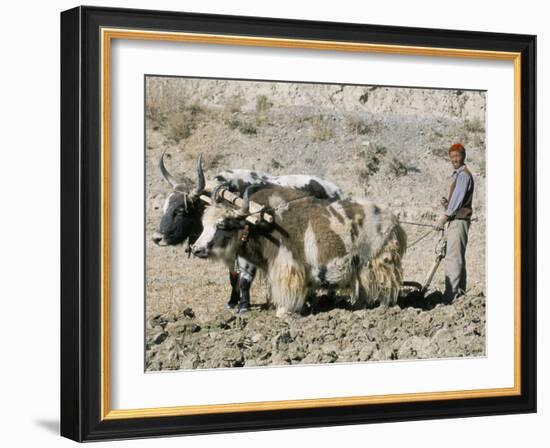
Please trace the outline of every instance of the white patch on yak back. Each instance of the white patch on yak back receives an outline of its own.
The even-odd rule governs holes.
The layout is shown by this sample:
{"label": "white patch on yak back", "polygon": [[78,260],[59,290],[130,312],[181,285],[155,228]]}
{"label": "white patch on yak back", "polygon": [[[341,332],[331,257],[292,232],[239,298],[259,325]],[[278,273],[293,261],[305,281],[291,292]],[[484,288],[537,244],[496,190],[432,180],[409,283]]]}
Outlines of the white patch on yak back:
{"label": "white patch on yak back", "polygon": [[306,262],[313,268],[317,267],[318,263],[318,257],[319,251],[316,239],[316,236],[312,227],[311,222],[309,222],[306,230],[304,236],[304,251]]}
{"label": "white patch on yak back", "polygon": [[296,189],[305,189],[311,181],[314,181],[321,185],[330,199],[339,199],[343,197],[343,192],[336,185],[331,182],[318,177],[310,175],[295,174],[291,175],[273,176],[269,181],[275,184]]}
{"label": "white patch on yak back", "polygon": [[[215,177],[218,182],[231,184],[234,188],[239,189],[244,185],[249,185],[270,184],[297,189],[303,189],[308,192],[308,186],[312,180],[320,185],[324,190],[330,199],[342,199],[344,195],[340,188],[333,183],[313,175],[299,174],[276,176],[270,175],[264,172],[242,169],[232,169],[219,172]],[[315,191],[309,191],[309,193],[315,193]]]}
{"label": "white patch on yak back", "polygon": [[[260,171],[256,171],[243,169],[234,169],[230,170],[226,170],[219,173],[214,177],[221,182],[228,182],[238,187],[238,182],[240,181],[246,184],[253,185],[258,184],[265,183],[270,176]],[[220,180],[223,178],[224,180]]]}

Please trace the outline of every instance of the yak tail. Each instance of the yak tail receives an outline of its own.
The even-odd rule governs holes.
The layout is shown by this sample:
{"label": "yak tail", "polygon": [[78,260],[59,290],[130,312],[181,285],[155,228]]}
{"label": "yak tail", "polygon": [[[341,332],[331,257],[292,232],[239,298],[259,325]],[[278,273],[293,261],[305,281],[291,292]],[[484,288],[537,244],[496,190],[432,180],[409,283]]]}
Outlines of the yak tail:
{"label": "yak tail", "polygon": [[366,301],[367,305],[373,305],[377,303],[388,306],[392,306],[396,304],[399,297],[399,293],[403,278],[402,258],[405,254],[407,242],[407,236],[403,228],[395,221],[385,243],[377,255],[369,260],[361,269],[359,273],[358,286],[362,301]]}

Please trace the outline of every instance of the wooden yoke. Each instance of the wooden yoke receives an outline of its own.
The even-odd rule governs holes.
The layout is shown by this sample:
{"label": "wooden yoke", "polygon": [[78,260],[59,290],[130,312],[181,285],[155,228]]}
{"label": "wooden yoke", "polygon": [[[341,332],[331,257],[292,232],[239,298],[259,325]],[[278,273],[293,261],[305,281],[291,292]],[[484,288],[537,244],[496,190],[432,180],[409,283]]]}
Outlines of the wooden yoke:
{"label": "wooden yoke", "polygon": [[[249,202],[249,210],[250,216],[246,216],[246,221],[252,224],[256,224],[263,220],[271,224],[274,220],[272,215],[266,212],[262,212],[263,206],[251,200]],[[237,208],[241,208],[243,202],[242,198],[228,190],[222,188],[218,190],[217,197],[233,205]],[[207,181],[204,191],[209,195],[204,194],[199,197],[202,201],[210,205],[213,203],[210,195],[217,185]]]}

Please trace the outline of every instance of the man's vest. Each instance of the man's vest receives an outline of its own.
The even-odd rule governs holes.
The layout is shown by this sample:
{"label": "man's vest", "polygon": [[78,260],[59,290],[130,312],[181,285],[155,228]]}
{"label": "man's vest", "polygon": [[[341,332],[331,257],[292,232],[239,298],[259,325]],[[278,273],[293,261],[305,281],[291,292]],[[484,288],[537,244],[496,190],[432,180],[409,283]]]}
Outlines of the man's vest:
{"label": "man's vest", "polygon": [[[472,201],[474,189],[474,182],[473,177],[470,171],[464,166],[463,173],[469,176],[471,183],[471,190],[466,191],[461,205],[453,219],[470,220],[472,215]],[[449,195],[449,202],[456,186],[456,178],[459,176],[456,176],[451,183]]]}

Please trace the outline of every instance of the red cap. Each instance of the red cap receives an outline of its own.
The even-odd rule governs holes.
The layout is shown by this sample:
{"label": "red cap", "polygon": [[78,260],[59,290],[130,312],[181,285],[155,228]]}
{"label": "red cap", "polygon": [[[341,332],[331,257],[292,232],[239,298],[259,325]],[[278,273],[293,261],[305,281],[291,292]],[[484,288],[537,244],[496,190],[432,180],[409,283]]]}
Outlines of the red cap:
{"label": "red cap", "polygon": [[454,143],[449,149],[449,155],[452,151],[456,151],[461,152],[464,154],[466,153],[465,149],[463,145],[459,143]]}

